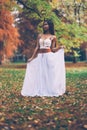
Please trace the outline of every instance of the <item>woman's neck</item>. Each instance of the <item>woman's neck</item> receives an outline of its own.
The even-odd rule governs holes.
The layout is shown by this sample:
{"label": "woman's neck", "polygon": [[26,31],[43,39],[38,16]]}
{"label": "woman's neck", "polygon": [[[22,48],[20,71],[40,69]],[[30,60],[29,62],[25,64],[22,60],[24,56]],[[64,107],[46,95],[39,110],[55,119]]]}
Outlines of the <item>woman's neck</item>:
{"label": "woman's neck", "polygon": [[50,33],[48,29],[47,32],[46,30],[44,34],[49,35],[50,35]]}

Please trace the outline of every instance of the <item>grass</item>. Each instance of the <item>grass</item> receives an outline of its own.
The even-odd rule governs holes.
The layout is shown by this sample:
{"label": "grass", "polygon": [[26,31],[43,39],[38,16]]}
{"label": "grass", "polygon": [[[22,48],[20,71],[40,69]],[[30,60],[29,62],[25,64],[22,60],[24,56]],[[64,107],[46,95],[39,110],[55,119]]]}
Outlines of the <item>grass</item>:
{"label": "grass", "polygon": [[66,92],[63,96],[55,97],[21,97],[20,93],[22,86],[25,73],[25,68],[21,69],[13,68],[0,67],[0,130],[86,130],[87,128],[87,98],[86,100],[87,92],[87,68],[85,67],[72,67],[74,68],[68,67],[66,69],[66,84],[67,88]]}

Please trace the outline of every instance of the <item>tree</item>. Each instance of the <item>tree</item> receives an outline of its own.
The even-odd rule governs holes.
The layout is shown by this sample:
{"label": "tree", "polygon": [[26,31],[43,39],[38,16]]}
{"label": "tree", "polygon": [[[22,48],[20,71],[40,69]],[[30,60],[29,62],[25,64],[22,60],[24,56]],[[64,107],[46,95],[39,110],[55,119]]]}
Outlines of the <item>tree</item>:
{"label": "tree", "polygon": [[[80,47],[81,44],[87,40],[87,31],[84,25],[79,26],[79,24],[71,17],[74,12],[72,7],[73,7],[71,3],[73,2],[70,0],[70,2],[67,0],[58,0],[60,1],[55,0],[55,3],[54,1],[46,0],[42,1],[42,0],[33,1],[29,0],[16,0],[21,4],[23,5],[23,11],[21,16],[22,20],[23,21],[19,23],[23,25],[18,28],[22,27],[21,32],[24,39],[23,52],[28,52],[29,49],[31,51],[34,46],[33,47],[36,37],[37,34],[42,31],[40,27],[42,26],[42,23],[45,18],[49,18],[53,20],[55,27],[55,32],[57,36],[59,45],[60,44],[62,44],[66,46],[66,53],[69,53],[76,57],[78,56],[78,51]],[[68,4],[70,4],[69,7],[71,8],[68,8]],[[23,23],[27,23],[26,25]],[[52,3],[53,1],[53,5]],[[69,13],[70,11],[70,15]],[[59,8],[60,7],[62,8]],[[81,8],[82,10],[82,7]],[[27,56],[27,53],[26,54]]]}
{"label": "tree", "polygon": [[[29,58],[32,54],[35,47],[37,34],[41,32],[41,28],[40,28],[45,17],[46,17],[51,14],[51,7],[48,2],[39,0],[35,1],[27,0],[29,1],[25,0],[26,1],[22,0],[17,0],[17,1],[20,7],[20,4],[23,5],[22,12],[19,13],[19,24],[17,25],[19,28],[21,37],[24,42],[24,43],[19,49],[19,51],[26,55],[27,58]],[[46,15],[44,14],[45,12],[46,14]]]}
{"label": "tree", "polygon": [[62,23],[63,24],[60,24],[59,28],[59,32],[57,31],[59,38],[60,42],[66,46],[66,52],[70,54],[72,54],[74,61],[75,63],[76,57],[80,56],[79,55],[80,47],[84,42],[87,43],[87,29],[86,31],[87,23],[87,14],[86,16],[87,10],[87,1],[85,0],[69,0],[71,1],[65,0],[60,0],[53,6],[53,10],[57,16],[61,19]]}
{"label": "tree", "polygon": [[10,0],[4,1],[6,0],[1,0],[0,3],[0,63],[3,63],[1,62],[5,59],[3,58],[8,58],[12,56],[13,56],[14,52],[21,43],[21,41],[19,39],[20,36],[17,29],[14,25],[14,18],[11,13],[11,8],[12,4]]}

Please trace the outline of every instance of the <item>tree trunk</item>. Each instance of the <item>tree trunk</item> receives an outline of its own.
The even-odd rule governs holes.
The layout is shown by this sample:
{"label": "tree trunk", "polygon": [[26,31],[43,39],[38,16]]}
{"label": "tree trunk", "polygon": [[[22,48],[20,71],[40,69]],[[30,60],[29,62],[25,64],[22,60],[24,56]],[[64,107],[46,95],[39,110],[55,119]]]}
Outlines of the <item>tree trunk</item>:
{"label": "tree trunk", "polygon": [[77,57],[73,57],[73,63],[77,63]]}
{"label": "tree trunk", "polygon": [[1,60],[0,62],[0,66],[2,64]]}
{"label": "tree trunk", "polygon": [[2,63],[2,56],[0,54],[0,66]]}

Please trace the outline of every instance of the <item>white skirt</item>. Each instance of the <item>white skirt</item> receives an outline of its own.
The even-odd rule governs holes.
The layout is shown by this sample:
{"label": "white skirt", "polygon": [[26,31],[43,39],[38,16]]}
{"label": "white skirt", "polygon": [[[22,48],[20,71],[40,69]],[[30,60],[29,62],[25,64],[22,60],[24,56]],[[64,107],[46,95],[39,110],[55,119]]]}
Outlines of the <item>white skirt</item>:
{"label": "white skirt", "polygon": [[26,72],[23,85],[21,92],[22,95],[25,96],[56,96],[63,95],[65,92],[66,88],[65,84],[66,86],[65,75],[65,70],[64,53],[64,49],[60,49],[60,50],[54,53],[53,52],[43,53],[39,53],[37,57],[30,62],[28,63],[27,64]]}

